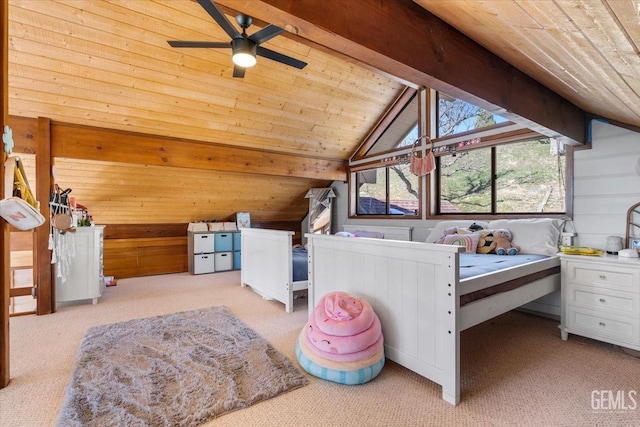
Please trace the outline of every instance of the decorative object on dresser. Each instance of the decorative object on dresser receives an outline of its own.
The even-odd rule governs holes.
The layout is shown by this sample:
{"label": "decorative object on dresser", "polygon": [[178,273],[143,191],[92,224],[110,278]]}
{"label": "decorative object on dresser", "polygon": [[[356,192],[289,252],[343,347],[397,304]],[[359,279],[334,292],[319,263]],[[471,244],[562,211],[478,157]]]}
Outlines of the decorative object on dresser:
{"label": "decorative object on dresser", "polygon": [[570,255],[561,256],[562,288],[561,338],[567,341],[569,333],[583,336],[635,350],[640,350],[640,258],[625,258],[609,255],[598,257],[586,257]]}
{"label": "decorative object on dresser", "polygon": [[622,237],[616,236],[608,236],[607,238],[606,245],[605,249],[608,254],[617,255],[619,251],[623,249],[623,241]]}
{"label": "decorative object on dresser", "polygon": [[200,274],[227,271],[235,269],[240,269],[240,253],[241,247],[240,232],[236,231],[200,231],[196,232],[188,231],[188,270],[190,274]]}
{"label": "decorative object on dresser", "polygon": [[627,212],[627,219],[625,241],[626,247],[632,249],[636,249],[640,254],[640,202],[639,202],[629,208]]}
{"label": "decorative object on dresser", "polygon": [[[105,288],[103,272],[103,245],[104,225],[96,225],[89,227],[78,227],[75,233],[62,233],[56,229],[55,233],[61,234],[60,238],[53,239],[58,243],[57,254],[55,288],[56,303],[81,300],[92,300],[93,304],[97,304],[97,299],[101,296]],[[61,246],[62,238],[70,240],[69,244],[74,246],[65,248]],[[67,259],[62,256],[64,251],[71,251],[75,254]]]}

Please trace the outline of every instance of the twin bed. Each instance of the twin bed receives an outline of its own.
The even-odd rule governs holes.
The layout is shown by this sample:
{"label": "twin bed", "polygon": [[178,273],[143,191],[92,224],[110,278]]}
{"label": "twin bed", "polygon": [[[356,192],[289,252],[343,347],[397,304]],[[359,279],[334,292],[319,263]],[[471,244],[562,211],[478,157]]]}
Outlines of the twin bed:
{"label": "twin bed", "polygon": [[[444,400],[455,405],[460,402],[460,332],[466,329],[560,289],[559,258],[549,252],[559,236],[557,221],[548,233],[538,219],[524,224],[533,229],[525,233],[522,222],[508,224],[504,227],[524,230],[520,234],[550,240],[541,256],[528,254],[508,256],[464,254],[464,247],[411,241],[411,229],[404,227],[356,227],[360,230],[378,231],[385,235],[383,239],[342,237],[308,234],[307,281],[294,282],[290,265],[292,232],[246,229],[242,231],[243,244],[242,284],[250,286],[265,297],[283,302],[287,311],[291,311],[295,289],[308,289],[308,305],[310,314],[322,296],[332,291],[344,291],[369,301],[380,318],[385,339],[385,355],[390,359],[441,385]],[[521,258],[523,262],[493,271],[477,266],[478,257],[491,257],[497,266]],[[275,249],[276,236],[289,242],[287,249]],[[277,270],[283,275],[279,278],[271,280],[272,273]],[[286,265],[275,257],[278,250],[282,259],[289,259]],[[484,269],[474,274],[465,274],[472,268]]]}

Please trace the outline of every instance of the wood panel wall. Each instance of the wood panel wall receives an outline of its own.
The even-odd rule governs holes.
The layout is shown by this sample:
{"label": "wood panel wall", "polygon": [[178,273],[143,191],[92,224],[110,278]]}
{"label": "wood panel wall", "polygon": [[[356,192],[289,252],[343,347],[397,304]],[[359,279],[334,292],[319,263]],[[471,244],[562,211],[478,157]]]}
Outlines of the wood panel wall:
{"label": "wood panel wall", "polygon": [[[304,196],[310,187],[327,187],[335,177],[346,179],[346,163],[234,147],[55,122],[50,123],[50,148],[55,182],[63,189],[69,188],[76,202],[86,207],[96,223],[105,225],[104,264],[106,274],[120,278],[187,271],[187,246],[186,231],[188,222],[225,220],[238,211],[251,212],[253,226],[293,230],[300,236],[300,224],[307,212],[308,202]],[[35,153],[42,149],[37,146],[38,135],[46,132],[38,128],[38,120],[11,116],[18,152]],[[35,169],[34,156],[24,155],[29,173]]]}

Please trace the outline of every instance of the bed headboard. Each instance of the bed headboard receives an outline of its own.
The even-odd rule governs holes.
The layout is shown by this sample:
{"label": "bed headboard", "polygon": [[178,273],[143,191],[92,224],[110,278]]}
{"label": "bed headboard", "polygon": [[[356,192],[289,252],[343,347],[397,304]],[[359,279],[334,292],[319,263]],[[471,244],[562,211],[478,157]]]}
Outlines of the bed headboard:
{"label": "bed headboard", "polygon": [[359,231],[379,232],[384,234],[384,239],[390,240],[411,241],[412,239],[412,227],[388,226],[378,226],[356,225],[344,225],[343,230],[347,232],[352,233]]}

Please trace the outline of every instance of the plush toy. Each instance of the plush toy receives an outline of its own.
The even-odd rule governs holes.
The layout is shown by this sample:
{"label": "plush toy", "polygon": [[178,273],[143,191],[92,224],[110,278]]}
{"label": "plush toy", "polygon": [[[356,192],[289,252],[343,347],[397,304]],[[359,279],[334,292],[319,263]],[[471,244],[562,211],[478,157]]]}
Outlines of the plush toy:
{"label": "plush toy", "polygon": [[493,231],[493,241],[490,246],[490,250],[495,250],[495,253],[499,255],[516,255],[520,250],[519,246],[515,245],[511,243],[512,237],[511,232],[505,229],[498,229]]}
{"label": "plush toy", "polygon": [[494,238],[493,235],[493,230],[480,230],[478,233],[480,236],[476,251],[476,253],[481,254],[489,254],[492,250],[492,246]]}

